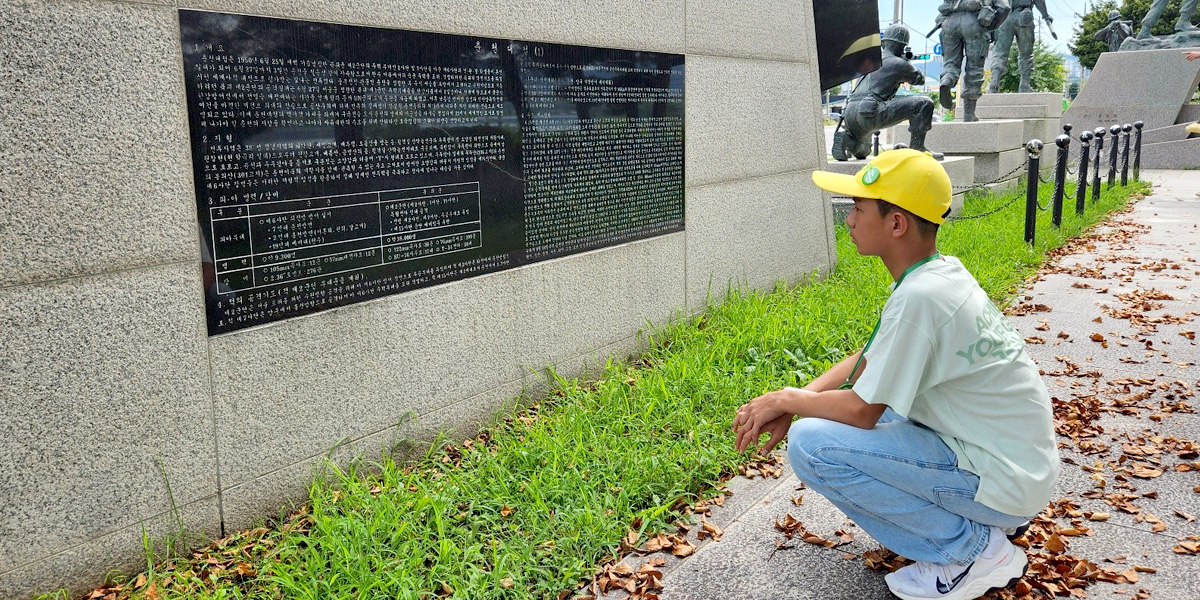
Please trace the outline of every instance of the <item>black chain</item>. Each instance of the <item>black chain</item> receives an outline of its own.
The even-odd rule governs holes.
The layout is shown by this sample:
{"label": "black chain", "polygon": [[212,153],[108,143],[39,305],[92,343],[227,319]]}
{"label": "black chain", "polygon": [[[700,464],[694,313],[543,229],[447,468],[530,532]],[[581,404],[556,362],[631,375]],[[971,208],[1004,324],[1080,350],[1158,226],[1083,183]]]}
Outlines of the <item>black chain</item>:
{"label": "black chain", "polygon": [[1002,206],[987,212],[975,215],[963,216],[952,216],[947,217],[948,220],[959,221],[976,219],[990,216],[1003,210],[1009,207],[1017,200],[1021,198],[1024,194],[1018,193],[1008,200]]}
{"label": "black chain", "polygon": [[983,183],[973,184],[965,186],[952,186],[952,189],[956,192],[962,192],[985,188],[986,186],[1001,182],[1006,180],[1026,166],[1028,163],[1028,154],[1026,154],[1026,158],[1022,163],[1006,174],[1002,175],[991,181]]}

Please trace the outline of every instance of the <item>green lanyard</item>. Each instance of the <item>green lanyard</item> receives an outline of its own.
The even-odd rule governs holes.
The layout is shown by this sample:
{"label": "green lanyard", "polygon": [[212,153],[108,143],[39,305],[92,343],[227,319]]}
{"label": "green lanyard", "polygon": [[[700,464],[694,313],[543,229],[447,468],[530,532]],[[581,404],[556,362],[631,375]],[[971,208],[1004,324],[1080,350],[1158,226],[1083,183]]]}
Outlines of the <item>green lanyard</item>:
{"label": "green lanyard", "polygon": [[[876,336],[881,325],[882,314],[881,315],[859,356],[851,372],[844,383],[839,386],[839,390],[851,389],[853,386],[852,380],[861,365],[867,351],[870,347]],[[898,288],[907,275],[921,266],[934,260],[941,258],[940,253],[935,253],[920,260],[909,267],[904,271],[893,287],[893,291]]]}

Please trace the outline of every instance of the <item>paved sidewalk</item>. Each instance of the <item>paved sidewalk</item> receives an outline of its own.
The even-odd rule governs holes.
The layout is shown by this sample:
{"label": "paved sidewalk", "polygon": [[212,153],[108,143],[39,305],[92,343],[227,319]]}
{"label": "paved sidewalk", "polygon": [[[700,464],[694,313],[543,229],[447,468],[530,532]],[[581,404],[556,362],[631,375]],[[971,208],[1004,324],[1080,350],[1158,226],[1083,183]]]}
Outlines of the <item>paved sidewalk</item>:
{"label": "paved sidewalk", "polygon": [[[1142,176],[1155,183],[1152,195],[1099,231],[1098,237],[1075,245],[1042,273],[1016,304],[1013,322],[1028,342],[1028,351],[1040,368],[1057,405],[1056,416],[1060,433],[1060,448],[1064,462],[1056,496],[1074,502],[1075,529],[1088,528],[1089,535],[1063,537],[1069,554],[1120,572],[1141,566],[1136,584],[1097,582],[1085,589],[1088,598],[1151,598],[1159,600],[1200,599],[1200,556],[1174,552],[1188,536],[1200,536],[1200,516],[1200,469],[1200,459],[1195,453],[1200,431],[1199,399],[1191,397],[1200,385],[1200,351],[1193,331],[1200,329],[1200,171],[1145,171]],[[687,536],[699,549],[683,560],[662,552],[646,556],[632,554],[623,561],[635,570],[649,562],[662,576],[662,600],[728,600],[744,598],[848,600],[891,599],[880,572],[866,568],[862,556],[879,546],[826,500],[801,486],[783,460],[781,478],[738,478],[728,483],[730,495],[705,518],[724,533],[719,541],[697,539],[697,526]],[[784,537],[775,524],[790,515],[820,537],[839,540],[838,530],[852,534],[853,541],[830,548]],[[1062,528],[1072,527],[1070,516],[1055,519]],[[602,597],[623,598],[626,594],[617,590]]]}

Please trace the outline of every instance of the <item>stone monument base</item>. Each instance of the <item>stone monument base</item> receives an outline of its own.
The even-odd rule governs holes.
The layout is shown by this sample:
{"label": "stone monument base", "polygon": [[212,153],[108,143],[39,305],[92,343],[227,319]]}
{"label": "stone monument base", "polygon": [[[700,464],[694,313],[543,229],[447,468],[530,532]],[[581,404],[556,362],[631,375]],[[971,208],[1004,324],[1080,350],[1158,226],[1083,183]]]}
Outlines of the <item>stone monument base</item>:
{"label": "stone monument base", "polygon": [[[956,157],[971,157],[973,171],[971,183],[1006,183],[1021,176],[1021,171],[1010,173],[1023,159],[1025,125],[1024,121],[1016,119],[984,120],[973,122],[935,122],[926,138],[927,146],[933,151],[945,153],[947,158]],[[894,127],[890,133],[894,140],[899,133]]]}
{"label": "stone monument base", "polygon": [[1118,51],[1129,51],[1148,50],[1193,48],[1200,47],[1200,31],[1186,31],[1164,36],[1154,36],[1144,39],[1133,37],[1125,38]]}
{"label": "stone monument base", "polygon": [[1063,98],[1061,94],[1050,92],[1035,92],[1033,93],[1007,93],[985,94],[978,100],[977,115],[982,119],[1016,119],[1024,122],[1023,141],[1039,139],[1049,146],[1057,136],[1063,133],[1061,128],[1063,111],[1062,106]]}
{"label": "stone monument base", "polygon": [[1143,141],[1141,163],[1141,168],[1168,169],[1194,169],[1200,166],[1200,136],[1187,139],[1147,144]]}

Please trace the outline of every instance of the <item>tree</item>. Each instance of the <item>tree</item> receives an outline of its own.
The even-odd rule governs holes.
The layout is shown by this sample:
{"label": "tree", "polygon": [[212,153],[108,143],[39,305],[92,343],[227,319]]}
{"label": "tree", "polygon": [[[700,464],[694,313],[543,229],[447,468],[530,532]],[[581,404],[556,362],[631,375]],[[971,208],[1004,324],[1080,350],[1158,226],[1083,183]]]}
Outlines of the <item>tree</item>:
{"label": "tree", "polygon": [[[1034,47],[1033,56],[1034,63],[1030,84],[1034,91],[1062,92],[1066,77],[1066,71],[1062,58],[1059,54],[1052,52],[1044,42],[1037,40]],[[1015,43],[1011,48],[1007,60],[1007,71],[1000,80],[998,91],[1003,92],[1017,92],[1019,88],[1018,50]]]}
{"label": "tree", "polygon": [[[1073,34],[1073,38],[1068,44],[1068,49],[1080,62],[1085,68],[1094,68],[1100,54],[1108,50],[1106,41],[1094,39],[1094,34],[1104,28],[1107,23],[1107,16],[1110,11],[1117,9],[1117,4],[1111,0],[1107,0],[1093,6],[1092,10],[1083,15]],[[1135,22],[1135,34],[1137,25]]]}

